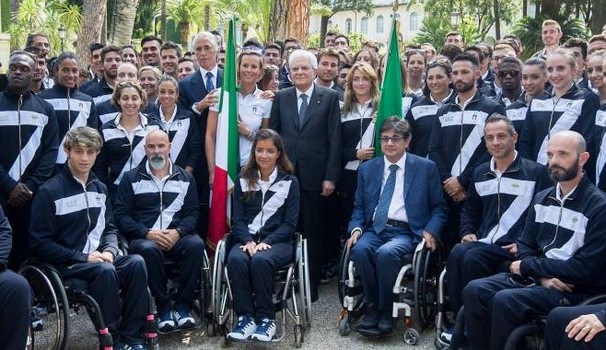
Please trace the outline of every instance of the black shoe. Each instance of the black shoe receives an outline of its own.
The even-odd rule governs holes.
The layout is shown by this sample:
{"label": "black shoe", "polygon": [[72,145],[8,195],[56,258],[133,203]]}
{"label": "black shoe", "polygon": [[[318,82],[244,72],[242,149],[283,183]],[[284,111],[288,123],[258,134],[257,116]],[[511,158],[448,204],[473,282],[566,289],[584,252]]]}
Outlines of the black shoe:
{"label": "black shoe", "polygon": [[374,326],[367,326],[363,324],[360,324],[356,329],[357,332],[363,336],[368,337],[378,337],[382,335],[382,333],[376,325]]}
{"label": "black shoe", "polygon": [[378,328],[382,334],[389,334],[393,332],[393,318],[392,318],[390,313],[385,311],[383,311],[380,316],[378,324]]}

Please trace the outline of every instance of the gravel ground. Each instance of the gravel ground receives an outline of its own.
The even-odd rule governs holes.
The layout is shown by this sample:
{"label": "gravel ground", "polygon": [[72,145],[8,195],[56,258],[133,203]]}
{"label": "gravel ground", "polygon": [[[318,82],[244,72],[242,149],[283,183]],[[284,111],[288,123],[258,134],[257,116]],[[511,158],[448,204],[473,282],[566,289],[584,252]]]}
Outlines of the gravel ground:
{"label": "gravel ground", "polygon": [[[416,346],[408,346],[403,341],[403,322],[398,322],[396,329],[392,335],[383,339],[368,340],[353,332],[348,336],[344,337],[339,335],[337,325],[337,317],[341,311],[341,307],[338,301],[336,284],[335,280],[331,283],[320,288],[320,300],[312,305],[312,327],[306,335],[302,349],[345,349],[349,350],[362,349],[399,349],[406,348],[423,350],[428,349],[434,349],[433,338],[435,333],[432,328],[421,333],[421,342]],[[219,349],[221,344],[220,337],[207,337],[205,327],[187,332],[180,332],[160,336],[160,349]],[[72,313],[72,331],[68,344],[70,349],[96,349],[98,345],[95,332],[84,310],[78,314]],[[268,345],[250,344],[231,344],[230,348],[251,349],[294,349],[294,338],[292,330],[292,323],[287,323],[288,332],[285,339],[281,342]],[[46,349],[38,337],[36,349]]]}

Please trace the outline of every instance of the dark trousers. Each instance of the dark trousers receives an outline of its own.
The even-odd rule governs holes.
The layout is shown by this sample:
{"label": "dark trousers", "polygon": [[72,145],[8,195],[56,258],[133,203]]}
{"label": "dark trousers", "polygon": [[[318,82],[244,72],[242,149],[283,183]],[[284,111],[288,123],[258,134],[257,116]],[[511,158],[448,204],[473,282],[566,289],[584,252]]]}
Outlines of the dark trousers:
{"label": "dark trousers", "polygon": [[449,255],[446,266],[447,276],[447,287],[451,308],[455,316],[462,305],[462,292],[464,287],[471,281],[480,278],[491,276],[499,272],[506,272],[504,261],[505,262],[515,259],[507,250],[496,245],[479,242],[470,242],[468,243],[460,243],[454,246]]}
{"label": "dark trousers", "polygon": [[9,270],[0,273],[0,349],[25,349],[29,329],[32,300],[32,293],[29,284],[25,278]]}
{"label": "dark trousers", "polygon": [[[107,263],[79,263],[59,269],[63,279],[76,278],[85,280],[88,284],[88,292],[99,304],[104,320],[115,341],[120,341],[127,344],[143,344],[141,332],[148,312],[149,302],[149,295],[147,289],[147,274],[144,260],[140,255],[117,256],[113,264]],[[122,310],[120,310],[120,300],[119,291],[122,295]],[[122,313],[121,323],[118,325]]]}
{"label": "dark trousers", "polygon": [[7,204],[3,208],[12,229],[12,248],[9,257],[8,264],[9,268],[16,271],[24,261],[28,258],[30,254],[28,237],[29,233],[31,206],[31,200],[21,207],[13,207]]}
{"label": "dark trousers", "polygon": [[180,238],[170,251],[163,251],[155,242],[145,239],[138,239],[134,240],[130,243],[131,253],[140,254],[144,259],[147,267],[149,286],[152,294],[155,298],[157,309],[161,313],[166,311],[170,306],[170,297],[167,287],[167,278],[164,267],[164,258],[169,258],[179,263],[179,285],[175,301],[175,308],[190,308],[195,297],[195,292],[199,284],[203,264],[204,248],[204,243],[200,237],[196,235],[187,235]]}
{"label": "dark trousers", "polygon": [[301,190],[300,213],[298,227],[307,240],[308,246],[308,252],[311,294],[312,299],[317,299],[318,293],[318,288],[321,277],[322,265],[326,258],[327,245],[330,241],[326,233],[326,198],[320,195],[320,191],[311,191]]}
{"label": "dark trousers", "polygon": [[528,322],[535,316],[548,314],[554,307],[566,305],[575,305],[588,296],[580,293],[566,293],[536,285],[529,287],[523,287],[510,281],[511,273],[500,273],[490,277],[473,280],[467,284],[463,291],[465,326],[469,345],[469,349],[503,349],[508,337],[515,328]]}
{"label": "dark trousers", "polygon": [[415,245],[420,239],[408,229],[393,227],[388,227],[380,233],[375,233],[373,229],[365,232],[351,248],[350,258],[354,263],[361,280],[364,291],[364,298],[368,306],[378,306],[379,311],[390,311],[392,306],[392,289],[399,271],[402,266],[404,257],[413,251]]}
{"label": "dark trousers", "polygon": [[441,237],[444,246],[443,257],[446,258],[451,250],[456,244],[460,242],[460,213],[462,205],[461,203],[454,202],[451,197],[444,192],[444,197],[448,206],[448,215],[446,224],[444,227]]}
{"label": "dark trousers", "polygon": [[228,254],[227,266],[233,297],[234,310],[237,316],[246,316],[255,318],[258,323],[264,318],[275,319],[275,312],[272,297],[274,286],[275,272],[293,260],[293,243],[273,243],[270,250],[259,251],[251,257],[247,252],[243,252],[239,244],[234,245]]}
{"label": "dark trousers", "polygon": [[600,304],[596,305],[591,305],[571,307],[557,307],[549,313],[547,320],[545,345],[545,349],[554,350],[579,350],[584,349],[601,350],[606,349],[606,332],[603,331],[599,333],[588,343],[583,340],[579,341],[568,338],[565,329],[569,322],[582,315],[592,314],[604,311],[606,304]]}
{"label": "dark trousers", "polygon": [[339,207],[341,223],[341,234],[345,239],[349,238],[348,226],[351,219],[351,215],[353,211],[356,188],[357,188],[357,171],[346,170],[342,170],[341,177],[339,184],[340,208]]}

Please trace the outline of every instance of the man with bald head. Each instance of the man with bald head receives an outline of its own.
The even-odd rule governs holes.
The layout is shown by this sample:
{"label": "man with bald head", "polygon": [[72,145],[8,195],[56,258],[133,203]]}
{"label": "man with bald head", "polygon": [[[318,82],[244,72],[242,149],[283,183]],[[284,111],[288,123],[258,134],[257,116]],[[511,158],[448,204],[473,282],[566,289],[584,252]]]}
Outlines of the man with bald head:
{"label": "man with bald head", "polygon": [[[161,130],[154,130],[147,134],[145,141],[145,149],[147,160],[137,168],[125,173],[120,183],[115,204],[115,217],[118,228],[125,235],[129,242],[131,253],[141,254],[146,262],[150,290],[155,298],[159,318],[158,325],[160,331],[166,332],[195,326],[195,321],[190,314],[196,288],[199,284],[204,253],[204,244],[196,231],[198,216],[198,199],[195,183],[192,175],[173,163],[169,157],[171,145],[167,133]],[[178,288],[173,307],[168,291],[164,263],[166,257],[180,264]]]}
{"label": "man with bald head", "polygon": [[548,172],[555,185],[538,193],[534,198],[528,213],[525,225],[517,244],[518,251],[516,259],[509,265],[509,271],[470,282],[463,291],[465,324],[470,349],[502,349],[510,333],[517,327],[528,322],[533,315],[546,315],[552,309],[558,306],[574,305],[588,297],[603,291],[606,286],[606,226],[606,196],[588,180],[583,171],[583,167],[590,157],[583,136],[574,131],[563,131],[552,136],[547,146]]}

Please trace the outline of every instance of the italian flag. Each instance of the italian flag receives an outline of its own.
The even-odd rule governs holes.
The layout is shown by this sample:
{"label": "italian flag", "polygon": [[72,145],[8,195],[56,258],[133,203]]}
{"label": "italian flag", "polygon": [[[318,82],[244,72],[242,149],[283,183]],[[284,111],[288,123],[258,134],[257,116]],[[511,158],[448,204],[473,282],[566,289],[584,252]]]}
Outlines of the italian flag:
{"label": "italian flag", "polygon": [[394,116],[402,117],[402,101],[403,93],[402,84],[401,63],[399,55],[398,28],[397,20],[394,18],[392,26],[390,44],[389,42],[388,56],[381,86],[381,96],[378,107],[375,125],[375,156],[382,155],[380,139],[380,127],[383,121],[388,118]]}
{"label": "italian flag", "polygon": [[234,36],[235,19],[230,19],[228,29],[228,37],[226,45],[226,61],[223,73],[223,80],[220,98],[216,140],[214,178],[211,198],[207,244],[210,249],[214,250],[217,244],[229,230],[230,226],[232,193],[238,174],[239,161],[238,156],[238,139],[237,126],[238,122],[236,76],[236,54]]}

